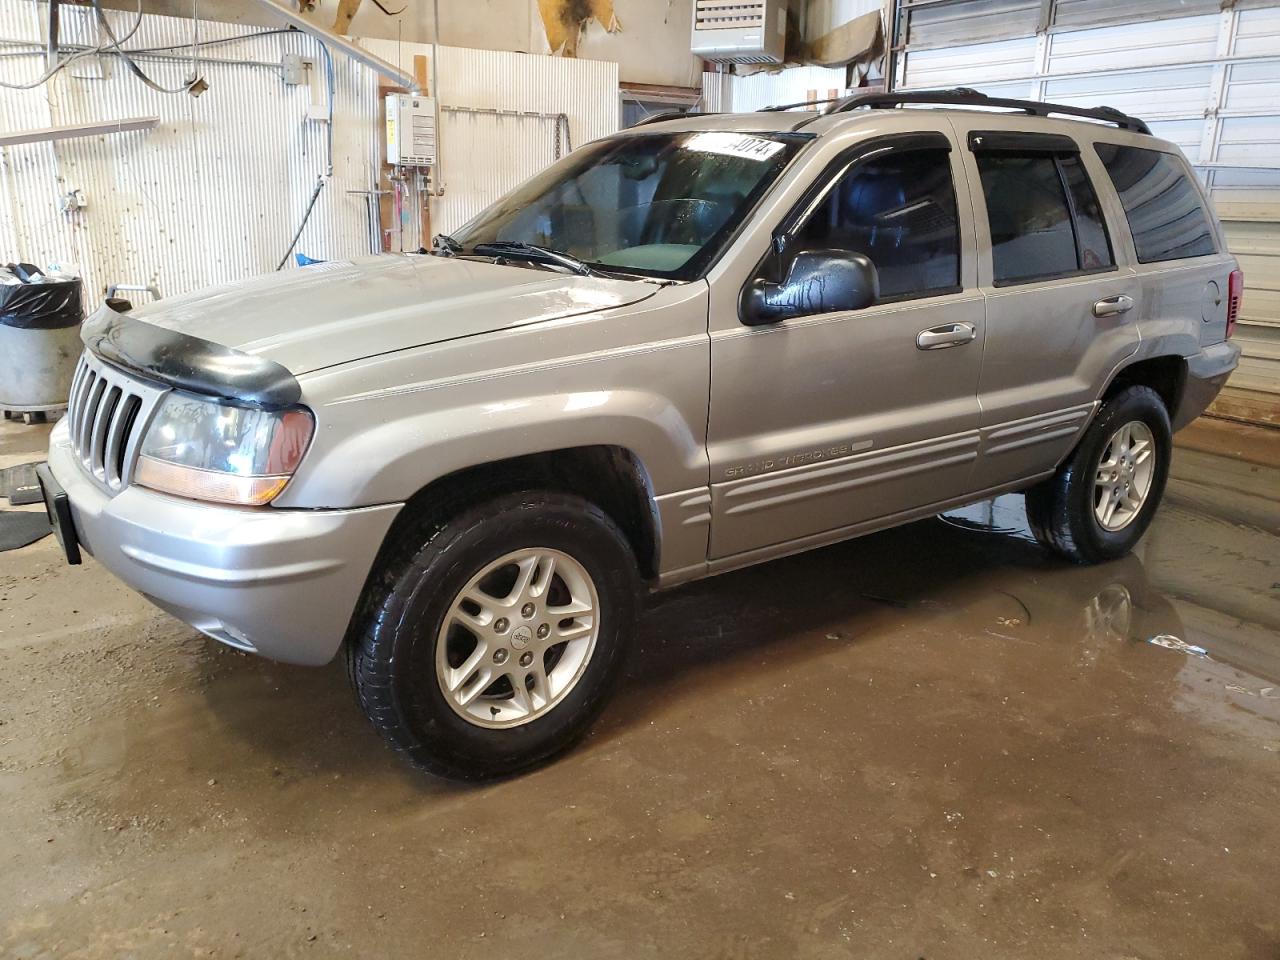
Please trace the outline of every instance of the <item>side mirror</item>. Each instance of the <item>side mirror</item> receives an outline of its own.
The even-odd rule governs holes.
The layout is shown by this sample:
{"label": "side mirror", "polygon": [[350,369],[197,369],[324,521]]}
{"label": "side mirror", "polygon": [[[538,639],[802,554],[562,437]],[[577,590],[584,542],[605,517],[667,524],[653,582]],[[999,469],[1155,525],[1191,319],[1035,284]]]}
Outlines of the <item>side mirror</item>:
{"label": "side mirror", "polygon": [[875,303],[879,296],[877,270],[869,259],[861,254],[835,249],[802,250],[794,256],[784,280],[778,284],[757,278],[744,290],[740,314],[742,322],[747,325],[765,325],[800,316],[859,310]]}

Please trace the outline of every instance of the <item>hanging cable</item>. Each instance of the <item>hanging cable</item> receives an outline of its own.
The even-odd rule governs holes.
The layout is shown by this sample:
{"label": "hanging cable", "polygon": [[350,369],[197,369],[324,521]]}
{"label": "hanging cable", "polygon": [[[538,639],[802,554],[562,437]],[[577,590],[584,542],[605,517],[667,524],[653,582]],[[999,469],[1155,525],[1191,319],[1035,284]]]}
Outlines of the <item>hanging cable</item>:
{"label": "hanging cable", "polygon": [[[282,28],[247,33],[198,41],[195,45],[201,49],[218,45],[284,34],[299,34],[294,28]],[[44,48],[42,44],[28,41],[16,41],[0,39],[0,46],[11,47],[28,47],[32,49],[0,51],[0,58],[34,56],[40,55]],[[126,50],[132,56],[162,55],[170,51],[191,49],[192,44],[184,43],[147,47],[131,47]],[[106,46],[96,47],[89,47],[73,44],[60,44],[60,50],[71,51],[78,56],[99,53],[108,53]],[[279,67],[279,63],[269,64],[264,62],[260,65]],[[240,63],[245,61],[216,61],[221,62]],[[125,42],[128,37],[121,38],[121,43]]]}
{"label": "hanging cable", "polygon": [[[0,80],[0,87],[11,89],[33,89],[45,83],[52,77],[75,62],[86,57],[100,54],[106,51],[108,44],[101,43],[94,47],[86,47],[61,60],[49,65],[45,71],[35,80],[25,83],[11,83]],[[138,30],[142,22],[143,14],[142,0],[138,0],[138,7],[133,26],[126,35],[117,42],[122,43],[132,38]]]}
{"label": "hanging cable", "polygon": [[199,76],[198,61],[199,33],[198,0],[192,0],[192,42],[190,47],[191,53],[191,68],[192,82],[194,83]]}
{"label": "hanging cable", "polygon": [[197,78],[193,77],[191,81],[174,88],[167,88],[154,81],[138,66],[121,46],[122,41],[116,38],[103,9],[101,0],[91,0],[92,6],[96,13],[99,23],[111,42],[107,45],[119,55],[132,74],[148,86],[160,93],[171,94],[185,92],[194,84]]}
{"label": "hanging cable", "polygon": [[318,197],[326,182],[325,177],[318,177],[302,220],[286,252],[277,266],[276,271],[282,270],[294,250],[309,219]]}

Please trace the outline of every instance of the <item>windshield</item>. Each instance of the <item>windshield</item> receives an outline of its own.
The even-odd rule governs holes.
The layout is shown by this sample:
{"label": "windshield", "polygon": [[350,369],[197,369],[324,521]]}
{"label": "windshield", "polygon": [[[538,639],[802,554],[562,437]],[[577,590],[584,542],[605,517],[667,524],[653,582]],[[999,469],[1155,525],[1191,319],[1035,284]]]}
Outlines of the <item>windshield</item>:
{"label": "windshield", "polygon": [[466,254],[486,243],[526,243],[566,253],[600,269],[680,280],[695,279],[711,262],[758,199],[781,172],[803,141],[764,135],[723,132],[696,132],[617,137],[588,145],[547,169],[487,209],[453,236]]}

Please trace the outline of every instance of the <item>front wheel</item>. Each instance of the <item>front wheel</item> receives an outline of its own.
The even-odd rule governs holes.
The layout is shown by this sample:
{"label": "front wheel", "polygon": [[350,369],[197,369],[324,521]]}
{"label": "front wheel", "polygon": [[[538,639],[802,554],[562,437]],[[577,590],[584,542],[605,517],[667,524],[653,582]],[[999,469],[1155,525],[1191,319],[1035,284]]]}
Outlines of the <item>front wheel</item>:
{"label": "front wheel", "polygon": [[417,764],[435,774],[456,779],[480,779],[514,773],[552,757],[580,737],[603,706],[621,668],[637,615],[639,583],[635,560],[624,535],[601,509],[578,497],[548,492],[522,492],[499,497],[444,520],[425,519],[387,562],[379,593],[368,600],[363,626],[348,643],[349,667],[359,703],[385,738]]}
{"label": "front wheel", "polygon": [[1161,499],[1168,475],[1173,444],[1168,413],[1159,395],[1149,387],[1131,386],[1115,394],[1104,405],[1067,461],[1048,479],[1025,493],[1027,513],[1033,534],[1044,546],[1077,563],[1099,563],[1128,553],[1145,532]]}

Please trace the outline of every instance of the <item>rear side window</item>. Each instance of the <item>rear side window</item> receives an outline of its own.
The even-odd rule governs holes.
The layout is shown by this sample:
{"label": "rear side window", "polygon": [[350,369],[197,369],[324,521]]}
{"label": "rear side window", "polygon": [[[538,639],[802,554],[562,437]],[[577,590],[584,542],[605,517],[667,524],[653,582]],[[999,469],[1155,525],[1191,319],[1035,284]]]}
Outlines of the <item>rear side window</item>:
{"label": "rear side window", "polygon": [[889,152],[865,161],[843,173],[818,207],[796,233],[797,249],[836,248],[862,253],[877,267],[881,301],[933,295],[959,288],[959,234],[955,193],[947,149],[913,149]]}
{"label": "rear side window", "polygon": [[1098,142],[1096,149],[1118,193],[1129,223],[1139,261],[1146,263],[1209,255],[1217,252],[1210,224],[1197,189],[1191,180],[1184,163],[1176,156],[1158,151]]}
{"label": "rear side window", "polygon": [[1033,152],[1002,151],[976,154],[986,203],[991,236],[994,278],[996,285],[1015,283],[1111,268],[1114,264],[1107,233],[1095,194],[1076,155]]}

